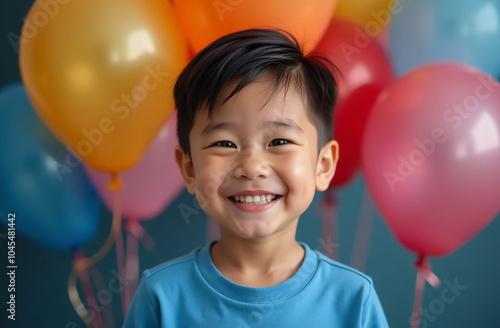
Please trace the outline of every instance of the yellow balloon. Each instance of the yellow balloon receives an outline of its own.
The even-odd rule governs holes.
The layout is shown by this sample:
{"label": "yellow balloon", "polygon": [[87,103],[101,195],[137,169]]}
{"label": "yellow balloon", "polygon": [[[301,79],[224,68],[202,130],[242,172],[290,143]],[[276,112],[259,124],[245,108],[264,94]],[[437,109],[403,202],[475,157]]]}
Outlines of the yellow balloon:
{"label": "yellow balloon", "polygon": [[174,108],[172,92],[175,80],[185,65],[188,57],[185,43],[168,1],[164,0],[48,0],[41,1],[37,0],[31,8],[25,20],[20,41],[20,65],[22,78],[33,106],[44,122],[56,136],[88,164],[98,170],[114,173],[133,167],[139,160],[147,147]]}
{"label": "yellow balloon", "polygon": [[339,0],[338,4],[334,12],[334,17],[346,19],[358,24],[358,25],[363,26],[371,22],[374,24],[379,24],[381,29],[385,28],[389,24],[394,0]]}

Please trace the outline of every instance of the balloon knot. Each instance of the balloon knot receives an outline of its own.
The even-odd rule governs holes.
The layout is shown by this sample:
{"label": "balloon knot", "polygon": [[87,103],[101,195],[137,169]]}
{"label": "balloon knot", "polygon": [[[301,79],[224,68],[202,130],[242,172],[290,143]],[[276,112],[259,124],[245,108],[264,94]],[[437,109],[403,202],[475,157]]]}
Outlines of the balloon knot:
{"label": "balloon knot", "polygon": [[72,267],[79,273],[83,271],[92,266],[91,262],[83,255],[83,252],[79,251],[75,251],[74,254],[75,259],[74,259],[72,263]]}
{"label": "balloon knot", "polygon": [[431,271],[431,267],[430,263],[426,262],[425,255],[421,254],[419,254],[419,256],[417,260],[414,264],[418,271],[422,274],[424,278],[429,284],[435,288],[440,287],[441,283],[440,279]]}
{"label": "balloon knot", "polygon": [[417,260],[414,264],[417,269],[426,271],[430,270],[431,267],[429,263],[426,261],[425,256],[426,255],[420,254],[419,255]]}
{"label": "balloon knot", "polygon": [[112,191],[118,191],[122,189],[123,188],[123,184],[119,177],[117,172],[113,172],[112,175],[111,181],[108,183],[107,188]]}
{"label": "balloon knot", "polygon": [[139,239],[140,238],[144,235],[144,228],[135,220],[127,220],[125,223],[125,230],[131,233],[134,237]]}

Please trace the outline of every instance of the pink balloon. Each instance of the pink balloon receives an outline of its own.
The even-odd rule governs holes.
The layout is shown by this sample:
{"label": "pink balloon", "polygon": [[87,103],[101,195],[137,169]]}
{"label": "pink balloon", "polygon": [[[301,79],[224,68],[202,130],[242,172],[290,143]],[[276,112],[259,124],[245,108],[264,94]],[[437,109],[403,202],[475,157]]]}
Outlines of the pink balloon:
{"label": "pink balloon", "polygon": [[[176,118],[175,112],[160,130],[139,163],[132,169],[119,173],[124,187],[120,192],[121,208],[123,217],[135,220],[141,220],[154,218],[183,190],[184,183],[175,162],[174,149],[177,144],[176,131]],[[85,169],[91,181],[109,210],[111,211],[113,206],[112,193],[106,188],[110,180],[110,174],[99,172],[85,165]]]}
{"label": "pink balloon", "polygon": [[500,84],[487,74],[474,68],[456,63],[438,63],[422,67],[406,75],[383,91],[375,104],[367,123],[362,146],[362,165],[369,189],[382,215],[400,242],[409,249],[423,255],[441,256],[454,251],[484,228],[496,215],[500,209]]}

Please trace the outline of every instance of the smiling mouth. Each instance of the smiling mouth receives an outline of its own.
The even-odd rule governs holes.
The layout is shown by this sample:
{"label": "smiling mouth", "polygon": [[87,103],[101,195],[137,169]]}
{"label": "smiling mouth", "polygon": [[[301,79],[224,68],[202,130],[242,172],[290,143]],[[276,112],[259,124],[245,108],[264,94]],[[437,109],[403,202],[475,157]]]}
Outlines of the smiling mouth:
{"label": "smiling mouth", "polygon": [[259,205],[269,203],[277,199],[280,196],[273,194],[267,194],[263,195],[239,195],[228,197],[233,201],[247,205]]}

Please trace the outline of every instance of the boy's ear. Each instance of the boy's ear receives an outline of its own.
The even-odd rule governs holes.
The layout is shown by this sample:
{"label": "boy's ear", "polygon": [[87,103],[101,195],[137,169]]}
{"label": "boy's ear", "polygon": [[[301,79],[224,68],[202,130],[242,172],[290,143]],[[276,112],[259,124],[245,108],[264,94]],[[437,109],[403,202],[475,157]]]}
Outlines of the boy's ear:
{"label": "boy's ear", "polygon": [[175,159],[186,185],[188,192],[193,195],[195,194],[195,184],[194,167],[191,159],[189,155],[184,152],[178,144],[175,148]]}
{"label": "boy's ear", "polygon": [[323,146],[319,153],[316,171],[316,190],[320,191],[324,191],[328,188],[333,177],[335,173],[336,167],[338,160],[339,148],[338,144],[335,140],[331,140]]}

